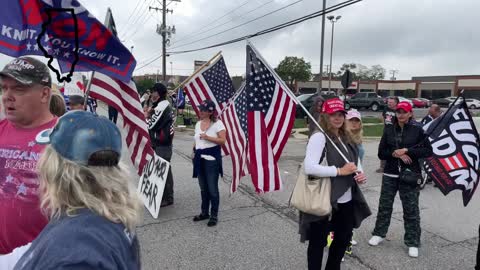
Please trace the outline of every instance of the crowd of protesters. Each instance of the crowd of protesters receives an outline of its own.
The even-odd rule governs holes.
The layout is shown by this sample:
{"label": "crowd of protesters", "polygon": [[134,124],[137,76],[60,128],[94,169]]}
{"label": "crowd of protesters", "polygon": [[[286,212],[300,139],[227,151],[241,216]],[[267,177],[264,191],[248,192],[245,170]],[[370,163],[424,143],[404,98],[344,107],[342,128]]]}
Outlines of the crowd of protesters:
{"label": "crowd of protesters", "polygon": [[[140,269],[140,247],[135,228],[142,221],[142,205],[121,161],[122,149],[121,130],[116,126],[118,113],[114,107],[108,109],[109,119],[95,114],[96,101],[73,95],[66,98],[62,93],[53,91],[50,73],[46,65],[32,57],[19,57],[6,65],[0,73],[2,92],[2,112],[0,124],[0,226],[0,269]],[[299,212],[299,230],[301,242],[308,241],[307,254],[308,269],[321,269],[324,249],[328,245],[329,251],[325,269],[340,269],[344,256],[356,242],[353,238],[353,230],[360,227],[363,221],[372,214],[360,187],[368,180],[362,167],[364,155],[362,118],[359,110],[344,110],[344,101],[339,98],[324,99],[318,96],[310,113],[316,121],[309,121],[309,137],[304,160],[304,171],[311,181],[328,176],[331,180],[331,215],[321,216]],[[399,102],[397,97],[390,97],[383,115],[384,129],[377,155],[382,162],[379,172],[383,172],[381,192],[375,226],[368,244],[376,247],[385,239],[389,226],[395,197],[398,191],[402,203],[405,231],[404,242],[408,249],[408,256],[415,258],[419,256],[420,238],[419,182],[408,180],[408,175],[418,179],[421,170],[419,160],[432,155],[432,148],[421,127],[439,117],[442,113],[438,105],[432,105],[427,116],[419,123],[413,120],[413,108],[408,102]],[[194,142],[192,154],[193,177],[198,179],[201,200],[200,213],[192,218],[194,222],[208,220],[207,227],[217,226],[220,200],[219,179],[223,174],[221,146],[226,142],[227,131],[223,122],[216,117],[215,103],[206,99],[199,107],[199,120],[195,126]],[[158,156],[170,162],[172,157],[175,119],[173,108],[167,98],[167,87],[157,82],[141,99],[153,149]],[[174,183],[172,170],[170,166],[160,207],[167,207],[174,203]],[[334,235],[331,245],[327,241],[329,234]]]}
{"label": "crowd of protesters", "polygon": [[[312,120],[309,126],[310,133],[304,162],[305,172],[314,181],[322,177],[330,177],[332,184],[331,198],[332,214],[325,216],[317,216],[300,212],[300,229],[301,241],[309,240],[307,252],[308,269],[321,269],[322,263],[322,255],[329,233],[334,236],[329,248],[328,259],[325,269],[339,269],[344,255],[355,241],[352,237],[352,229],[359,227],[362,220],[371,214],[358,185],[367,181],[361,169],[364,152],[362,143],[363,131],[361,114],[356,110],[344,111],[343,101],[337,98],[326,100],[317,97],[309,113],[318,120],[319,126]],[[389,97],[387,105],[383,113],[384,131],[378,149],[378,156],[381,161],[381,167],[377,172],[383,172],[381,193],[375,227],[368,243],[372,246],[378,246],[384,239],[387,233],[392,213],[395,196],[399,192],[403,207],[405,232],[404,242],[408,249],[408,256],[415,258],[419,256],[421,230],[420,225],[419,194],[421,178],[419,159],[426,158],[432,155],[432,148],[421,126],[441,116],[441,111],[437,104],[431,107],[428,114],[420,124],[414,120],[412,106],[407,102],[401,102],[395,97]],[[404,178],[407,170],[416,181],[408,183]],[[326,158],[328,166],[322,165],[323,158]],[[321,127],[324,132],[318,132]]]}

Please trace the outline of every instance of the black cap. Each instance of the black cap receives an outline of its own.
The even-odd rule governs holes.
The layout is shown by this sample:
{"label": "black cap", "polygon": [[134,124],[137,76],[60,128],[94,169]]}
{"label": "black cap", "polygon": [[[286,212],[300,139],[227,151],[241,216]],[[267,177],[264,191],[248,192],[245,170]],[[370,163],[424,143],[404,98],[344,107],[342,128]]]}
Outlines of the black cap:
{"label": "black cap", "polygon": [[205,100],[202,104],[199,105],[199,110],[201,111],[205,111],[213,113],[215,110],[215,103],[213,101],[209,100]]}
{"label": "black cap", "polygon": [[166,94],[167,93],[167,89],[166,86],[161,83],[155,83],[152,90],[153,91],[157,92],[160,96],[162,96]]}
{"label": "black cap", "polygon": [[4,77],[5,76],[9,77],[24,85],[40,84],[46,86],[51,87],[52,82],[49,70],[47,66],[43,63],[35,58],[22,56],[13,60],[3,68],[4,69],[0,72],[0,76]]}

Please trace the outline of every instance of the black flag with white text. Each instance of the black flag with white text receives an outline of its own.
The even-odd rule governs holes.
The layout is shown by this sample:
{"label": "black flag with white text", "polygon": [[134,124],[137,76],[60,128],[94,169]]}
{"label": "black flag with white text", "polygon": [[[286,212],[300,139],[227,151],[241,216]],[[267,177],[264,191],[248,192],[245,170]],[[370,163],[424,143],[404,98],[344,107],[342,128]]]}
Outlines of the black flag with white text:
{"label": "black flag with white text", "polygon": [[431,143],[433,151],[432,157],[426,159],[424,163],[425,170],[431,178],[438,186],[442,193],[446,195],[453,190],[462,190],[463,200],[464,207],[468,205],[479,183],[479,164],[480,160],[479,143],[479,135],[476,128],[464,98],[460,103],[454,105],[443,115],[424,127]]}

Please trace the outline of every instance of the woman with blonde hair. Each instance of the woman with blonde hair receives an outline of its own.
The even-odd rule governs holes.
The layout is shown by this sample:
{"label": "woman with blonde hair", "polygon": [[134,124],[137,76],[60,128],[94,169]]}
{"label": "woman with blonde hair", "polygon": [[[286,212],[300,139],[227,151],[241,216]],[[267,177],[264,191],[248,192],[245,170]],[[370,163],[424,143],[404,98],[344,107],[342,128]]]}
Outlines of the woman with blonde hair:
{"label": "woman with blonde hair", "polygon": [[[335,236],[331,244],[325,269],[340,269],[341,262],[352,236],[352,228],[358,228],[363,220],[371,214],[370,210],[358,185],[366,182],[366,177],[360,165],[356,146],[352,145],[352,140],[345,128],[345,117],[344,102],[337,98],[324,101],[320,118],[320,125],[324,131],[315,133],[310,137],[307,147],[304,163],[305,174],[309,176],[309,181],[314,181],[320,177],[331,177],[331,197],[332,213],[327,216],[317,216],[300,212],[299,232],[301,236],[301,242],[309,241],[307,253],[308,269],[313,270],[321,269],[322,265],[323,250],[327,243],[327,235],[332,230]],[[328,166],[320,165],[326,157]]]}
{"label": "woman with blonde hair", "polygon": [[129,183],[128,172],[119,164],[122,150],[122,143],[119,129],[109,120],[84,111],[73,111],[62,116],[53,130],[45,130],[37,136],[37,143],[49,144],[39,160],[38,170],[41,181],[40,186],[41,207],[51,220],[13,269],[140,269],[139,246],[134,230],[141,217],[141,205],[135,191]]}
{"label": "woman with blonde hair", "polygon": [[346,119],[346,123],[345,121],[347,131],[349,132],[352,139],[353,144],[357,146],[359,155],[360,161],[363,161],[363,159],[365,152],[363,145],[363,127],[360,112],[355,109],[352,109],[347,112]]}

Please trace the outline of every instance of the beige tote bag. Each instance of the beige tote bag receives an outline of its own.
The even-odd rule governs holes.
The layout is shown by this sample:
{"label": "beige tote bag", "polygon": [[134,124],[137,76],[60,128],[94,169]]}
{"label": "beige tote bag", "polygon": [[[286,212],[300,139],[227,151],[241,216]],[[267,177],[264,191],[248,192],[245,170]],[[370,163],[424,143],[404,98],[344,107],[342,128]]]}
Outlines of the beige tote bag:
{"label": "beige tote bag", "polygon": [[[304,162],[299,167],[298,172],[297,181],[290,199],[290,205],[303,212],[317,216],[326,216],[331,214],[332,208],[330,200],[331,196],[331,181],[330,177],[323,177],[309,180],[304,170]],[[321,165],[327,166],[326,155]]]}

